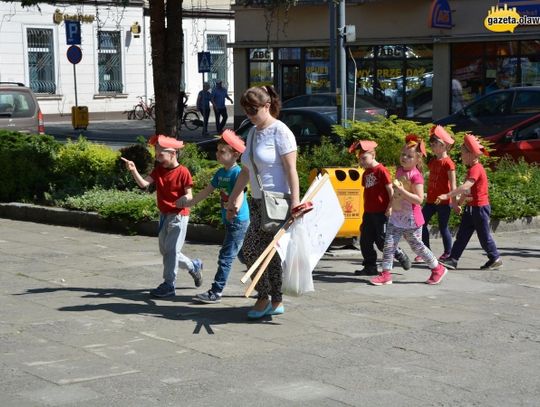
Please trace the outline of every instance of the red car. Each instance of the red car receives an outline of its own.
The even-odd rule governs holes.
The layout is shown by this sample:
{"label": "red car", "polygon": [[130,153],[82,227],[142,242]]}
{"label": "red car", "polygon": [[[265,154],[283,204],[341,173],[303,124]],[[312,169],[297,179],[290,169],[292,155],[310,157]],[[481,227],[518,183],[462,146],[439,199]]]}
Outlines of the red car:
{"label": "red car", "polygon": [[493,148],[492,155],[501,157],[507,155],[511,156],[515,161],[523,157],[528,163],[540,163],[540,113],[529,118],[514,125],[508,129],[495,135],[484,137],[485,140],[492,143],[491,148]]}

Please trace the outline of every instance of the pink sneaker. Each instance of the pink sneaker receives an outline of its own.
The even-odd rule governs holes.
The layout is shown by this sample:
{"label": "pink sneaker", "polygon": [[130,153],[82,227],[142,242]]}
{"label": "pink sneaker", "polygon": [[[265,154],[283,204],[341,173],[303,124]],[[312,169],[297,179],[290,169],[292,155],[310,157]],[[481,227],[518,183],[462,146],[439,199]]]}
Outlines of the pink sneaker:
{"label": "pink sneaker", "polygon": [[444,253],[440,256],[438,260],[441,261],[448,260],[446,259],[450,258],[450,253],[446,253],[446,252]]}
{"label": "pink sneaker", "polygon": [[387,285],[392,284],[392,277],[390,272],[388,271],[383,271],[376,277],[370,280],[370,284],[378,286],[383,285]]}
{"label": "pink sneaker", "polygon": [[422,257],[420,256],[416,256],[414,259],[414,263],[423,263],[424,261]]}
{"label": "pink sneaker", "polygon": [[426,284],[433,285],[439,284],[440,283],[447,272],[447,268],[442,265],[443,264],[438,264],[435,268],[431,270],[432,272],[431,276],[430,277],[426,282]]}

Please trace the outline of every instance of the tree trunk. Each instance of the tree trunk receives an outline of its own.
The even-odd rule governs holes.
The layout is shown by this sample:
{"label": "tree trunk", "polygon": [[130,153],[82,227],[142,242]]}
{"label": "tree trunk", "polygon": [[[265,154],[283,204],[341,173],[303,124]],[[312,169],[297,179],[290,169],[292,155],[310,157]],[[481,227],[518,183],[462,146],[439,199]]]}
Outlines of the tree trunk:
{"label": "tree trunk", "polygon": [[162,134],[175,137],[177,132],[177,103],[180,91],[182,50],[182,0],[150,0],[149,5],[153,74],[155,98],[156,134]]}

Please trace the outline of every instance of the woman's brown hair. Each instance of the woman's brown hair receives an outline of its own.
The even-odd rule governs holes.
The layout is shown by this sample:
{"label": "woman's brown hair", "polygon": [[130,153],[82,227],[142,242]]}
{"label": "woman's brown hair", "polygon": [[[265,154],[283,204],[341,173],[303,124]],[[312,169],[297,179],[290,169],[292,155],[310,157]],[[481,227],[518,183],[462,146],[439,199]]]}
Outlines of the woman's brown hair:
{"label": "woman's brown hair", "polygon": [[273,87],[268,85],[266,86],[260,86],[252,87],[246,90],[240,100],[240,104],[244,109],[257,108],[264,106],[266,103],[270,103],[270,113],[274,118],[278,118],[281,107],[281,101],[278,94]]}

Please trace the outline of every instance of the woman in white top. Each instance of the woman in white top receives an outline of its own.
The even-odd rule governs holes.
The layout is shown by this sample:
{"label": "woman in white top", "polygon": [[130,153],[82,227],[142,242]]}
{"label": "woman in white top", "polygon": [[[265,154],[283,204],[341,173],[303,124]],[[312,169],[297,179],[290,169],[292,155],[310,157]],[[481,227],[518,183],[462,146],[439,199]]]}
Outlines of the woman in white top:
{"label": "woman in white top", "polygon": [[[250,120],[255,126],[255,131],[250,131],[246,144],[246,149],[242,156],[242,168],[230,197],[227,216],[234,217],[241,206],[240,193],[250,182],[252,196],[249,201],[251,222],[245,238],[242,253],[248,267],[252,265],[273,239],[275,234],[261,231],[261,192],[250,157],[251,153],[261,179],[264,190],[291,193],[291,209],[299,205],[299,183],[296,165],[297,149],[295,137],[288,127],[278,119],[281,103],[278,95],[271,86],[251,87],[243,93],[240,102]],[[284,313],[282,301],[282,273],[280,257],[276,254],[256,286],[258,298],[252,310],[247,313],[249,318],[256,319],[269,315],[276,315]]]}

